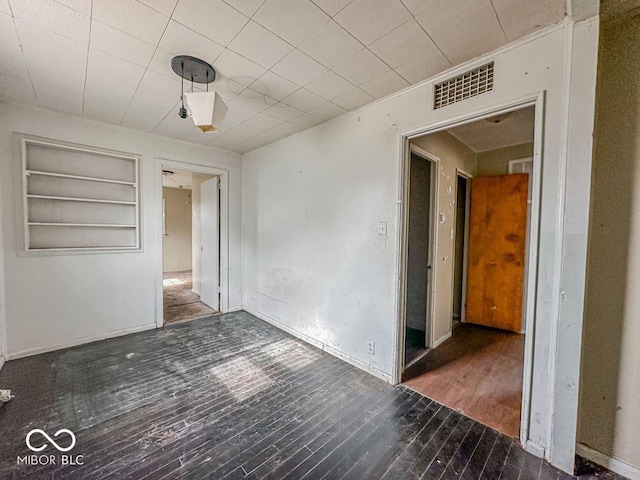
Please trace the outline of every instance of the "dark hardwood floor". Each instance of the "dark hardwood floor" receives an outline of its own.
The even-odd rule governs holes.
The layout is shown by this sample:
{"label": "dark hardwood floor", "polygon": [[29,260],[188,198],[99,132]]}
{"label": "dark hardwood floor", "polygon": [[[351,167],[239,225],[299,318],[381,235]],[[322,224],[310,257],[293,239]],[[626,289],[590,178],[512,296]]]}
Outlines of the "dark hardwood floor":
{"label": "dark hardwood floor", "polygon": [[463,323],[454,328],[452,337],[428,353],[405,371],[403,378],[404,384],[414,390],[442,403],[510,436],[518,439],[520,432],[520,421],[523,375],[524,353],[524,334],[511,332],[467,323]]}
{"label": "dark hardwood floor", "polygon": [[[560,479],[571,478],[523,450],[509,438],[403,386],[393,387],[245,313],[241,312],[202,319],[70,349],[8,362],[0,373],[0,387],[12,389],[15,398],[0,408],[0,479],[94,479],[111,478],[138,479],[267,478],[388,479],[413,478]],[[73,431],[78,443],[65,455],[82,455],[82,465],[59,465],[62,453],[50,445],[37,455],[53,455],[57,465],[17,465],[17,458],[31,454],[24,441],[28,431],[40,427],[63,447],[70,445],[68,434],[53,435],[62,428]],[[34,433],[32,446],[42,446],[46,439]]]}

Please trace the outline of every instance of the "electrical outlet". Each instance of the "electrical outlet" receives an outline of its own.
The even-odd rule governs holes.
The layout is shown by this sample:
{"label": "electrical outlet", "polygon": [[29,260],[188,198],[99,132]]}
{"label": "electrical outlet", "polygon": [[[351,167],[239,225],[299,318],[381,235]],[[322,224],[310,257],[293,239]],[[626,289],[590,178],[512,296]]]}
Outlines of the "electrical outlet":
{"label": "electrical outlet", "polygon": [[387,221],[381,220],[383,221],[379,221],[378,230],[378,234],[383,236],[387,235]]}
{"label": "electrical outlet", "polygon": [[373,355],[375,355],[375,342],[371,340],[368,340],[367,343],[367,353]]}

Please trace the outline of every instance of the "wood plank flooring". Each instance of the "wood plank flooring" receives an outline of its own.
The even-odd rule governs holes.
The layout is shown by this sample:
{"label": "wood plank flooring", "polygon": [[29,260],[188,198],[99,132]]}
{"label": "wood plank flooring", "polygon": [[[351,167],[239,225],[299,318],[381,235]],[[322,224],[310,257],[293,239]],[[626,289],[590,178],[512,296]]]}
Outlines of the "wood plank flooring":
{"label": "wood plank flooring", "polygon": [[467,323],[463,323],[454,329],[453,336],[409,368],[404,375],[404,384],[428,397],[436,400],[514,438],[519,437],[524,355],[524,335]]}
{"label": "wood plank flooring", "polygon": [[[201,319],[79,347],[8,362],[0,373],[0,385],[13,391],[15,398],[0,408],[0,479],[204,479],[263,478],[286,479],[412,479],[416,478],[465,479],[560,479],[571,478],[521,449],[513,440],[405,387],[393,387],[243,312]],[[31,453],[25,445],[25,435],[36,427],[52,436],[63,427],[74,432],[78,442],[69,454],[83,455],[83,465],[17,465],[17,457]],[[41,454],[62,455],[50,445]],[[44,438],[34,435],[36,446],[44,444]],[[58,440],[61,445],[69,445],[63,433]]]}

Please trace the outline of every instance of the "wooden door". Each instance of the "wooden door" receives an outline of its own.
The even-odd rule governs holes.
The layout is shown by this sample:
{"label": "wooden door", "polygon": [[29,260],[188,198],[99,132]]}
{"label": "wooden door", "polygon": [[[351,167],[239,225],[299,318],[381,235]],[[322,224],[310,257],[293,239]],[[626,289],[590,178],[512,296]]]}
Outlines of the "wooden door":
{"label": "wooden door", "polygon": [[528,174],[509,175],[472,178],[471,193],[466,310],[466,321],[491,327],[521,332],[527,217]]}

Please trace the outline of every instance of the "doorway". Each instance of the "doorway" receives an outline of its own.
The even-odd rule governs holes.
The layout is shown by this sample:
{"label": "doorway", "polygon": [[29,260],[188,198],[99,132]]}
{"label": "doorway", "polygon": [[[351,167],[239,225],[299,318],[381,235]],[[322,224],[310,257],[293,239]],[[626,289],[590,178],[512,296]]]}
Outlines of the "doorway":
{"label": "doorway", "polygon": [[453,309],[452,328],[457,327],[464,319],[464,315],[466,300],[467,246],[468,230],[469,226],[470,192],[469,183],[471,175],[458,170],[456,175],[455,226],[454,239],[455,241],[453,258],[454,266],[453,289]]}
{"label": "doorway", "polygon": [[436,202],[437,161],[415,147],[411,152],[409,169],[408,218],[406,321],[404,336],[405,340],[404,364],[408,366],[423,356],[430,345],[429,318],[431,314],[432,266],[435,234],[433,234]]}
{"label": "doorway", "polygon": [[406,335],[402,381],[409,387],[508,435],[526,441],[527,399],[529,382],[525,347],[532,344],[527,335],[527,327],[533,320],[528,307],[534,300],[535,268],[529,268],[531,245],[535,239],[530,233],[536,212],[531,209],[532,190],[539,191],[529,175],[539,180],[540,165],[530,164],[528,173],[515,173],[514,159],[534,158],[535,106],[529,106],[410,138],[404,188],[409,190],[405,218],[407,226],[404,279],[406,291],[404,329],[409,329],[413,269],[417,268],[411,256],[413,164],[416,148],[438,161],[438,182],[435,193],[438,205],[430,217],[436,220],[435,236],[427,277],[431,285],[430,309],[425,330],[432,335],[423,353],[407,363],[407,349],[411,346]]}
{"label": "doorway", "polygon": [[158,190],[160,201],[159,230],[161,230],[161,281],[158,305],[157,326],[161,326],[205,317],[223,312],[228,304],[227,287],[228,278],[225,272],[228,264],[226,242],[227,235],[226,196],[226,171],[175,162],[159,161],[158,166],[162,181]]}

